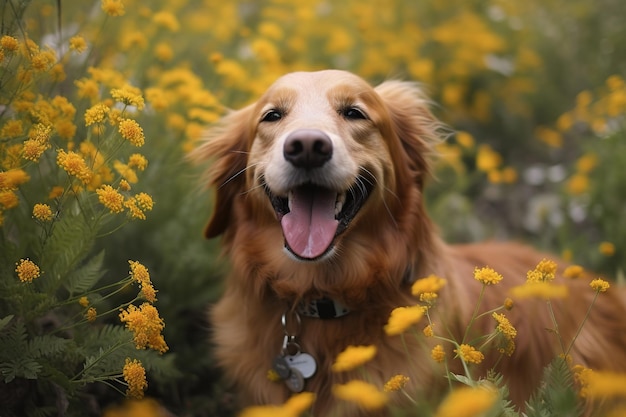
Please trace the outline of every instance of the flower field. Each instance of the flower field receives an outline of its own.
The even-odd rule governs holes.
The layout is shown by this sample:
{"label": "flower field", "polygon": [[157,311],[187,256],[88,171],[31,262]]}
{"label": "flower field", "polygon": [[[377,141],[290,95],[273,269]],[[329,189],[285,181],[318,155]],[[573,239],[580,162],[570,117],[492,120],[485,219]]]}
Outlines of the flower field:
{"label": "flower field", "polygon": [[[375,84],[390,78],[419,81],[432,99],[434,113],[451,128],[448,140],[439,145],[435,178],[430,181],[426,197],[430,213],[449,242],[466,242],[491,238],[522,240],[605,276],[590,283],[599,303],[607,285],[620,285],[626,269],[626,85],[626,11],[621,0],[443,0],[430,2],[409,0],[246,0],[161,0],[146,2],[135,0],[4,0],[0,5],[0,416],[160,415],[164,407],[179,416],[234,416],[241,410],[212,362],[205,310],[220,294],[224,263],[219,258],[219,241],[204,241],[202,231],[210,212],[210,196],[199,183],[200,169],[184,159],[201,138],[204,129],[231,108],[238,108],[257,98],[278,76],[294,70],[347,69]],[[469,391],[455,390],[440,403],[416,405],[421,415],[460,416],[457,404],[475,399],[475,413],[466,415],[518,415],[507,408],[501,392],[479,390],[468,374],[457,378]],[[416,324],[425,337],[439,337],[436,327],[429,326],[429,312],[446,277],[431,277],[414,291],[423,307],[394,312],[387,326],[397,336]],[[572,379],[574,395],[624,397],[626,392],[601,387],[624,385],[624,375],[595,373],[579,368],[572,375],[559,359],[549,366],[553,376]],[[359,402],[366,391],[373,408],[385,406],[387,392],[401,391],[406,382],[401,374],[383,389],[361,381],[336,387],[336,397]],[[484,339],[501,345],[503,352],[514,348],[515,329],[507,322],[504,311],[491,312],[498,328]],[[275,409],[247,409],[244,415],[305,415],[313,397],[302,395]],[[532,288],[519,288],[521,296],[560,297],[552,287],[544,293],[550,266],[542,266]],[[454,341],[454,351],[467,368],[481,359],[475,347]],[[354,358],[376,354],[368,347],[351,347],[336,366],[355,367]],[[495,270],[476,270],[476,277],[486,288],[502,279]],[[541,416],[541,399],[550,398],[549,385],[533,405]],[[445,362],[444,345],[429,360]]]}

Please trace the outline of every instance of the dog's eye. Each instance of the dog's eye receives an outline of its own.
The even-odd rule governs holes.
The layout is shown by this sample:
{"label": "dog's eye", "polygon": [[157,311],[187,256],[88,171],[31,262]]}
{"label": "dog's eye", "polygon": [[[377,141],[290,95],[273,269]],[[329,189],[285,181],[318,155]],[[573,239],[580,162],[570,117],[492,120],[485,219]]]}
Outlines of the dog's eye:
{"label": "dog's eye", "polygon": [[367,117],[363,111],[356,107],[349,107],[344,109],[343,109],[341,113],[346,119],[357,120],[367,120]]}
{"label": "dog's eye", "polygon": [[263,122],[275,122],[281,119],[283,115],[280,111],[273,109],[268,111],[263,115],[263,116],[261,120]]}

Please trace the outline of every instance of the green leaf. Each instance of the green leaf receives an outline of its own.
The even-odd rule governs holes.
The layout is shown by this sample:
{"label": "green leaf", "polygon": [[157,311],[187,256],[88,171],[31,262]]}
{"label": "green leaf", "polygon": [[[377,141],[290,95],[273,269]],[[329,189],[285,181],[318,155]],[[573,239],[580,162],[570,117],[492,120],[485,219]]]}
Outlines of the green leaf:
{"label": "green leaf", "polygon": [[0,320],[0,331],[2,331],[9,323],[12,319],[13,319],[14,315],[9,315],[1,319]]}
{"label": "green leaf", "polygon": [[86,264],[71,273],[67,278],[64,283],[65,288],[70,292],[70,296],[76,293],[84,293],[93,287],[102,277],[107,271],[103,269],[103,265],[105,252],[103,249],[99,254],[89,259]]}

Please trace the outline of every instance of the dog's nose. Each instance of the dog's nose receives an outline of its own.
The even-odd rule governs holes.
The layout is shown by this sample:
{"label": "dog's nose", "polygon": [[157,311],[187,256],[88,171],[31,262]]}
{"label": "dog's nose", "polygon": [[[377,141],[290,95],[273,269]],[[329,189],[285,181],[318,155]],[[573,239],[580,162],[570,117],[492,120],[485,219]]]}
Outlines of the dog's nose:
{"label": "dog's nose", "polygon": [[332,142],[329,136],[321,130],[313,129],[299,129],[289,134],[285,141],[283,151],[284,158],[296,167],[300,168],[311,169],[320,167],[332,157],[333,147]]}

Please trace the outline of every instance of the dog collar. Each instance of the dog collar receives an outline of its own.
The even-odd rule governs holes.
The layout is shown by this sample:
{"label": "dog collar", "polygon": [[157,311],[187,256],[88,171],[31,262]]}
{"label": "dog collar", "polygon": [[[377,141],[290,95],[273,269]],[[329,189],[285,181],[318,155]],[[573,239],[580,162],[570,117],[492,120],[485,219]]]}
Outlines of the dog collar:
{"label": "dog collar", "polygon": [[307,303],[302,302],[298,306],[298,313],[303,316],[307,317],[324,319],[332,319],[341,317],[347,315],[350,311],[346,306],[339,302],[339,301],[324,297],[324,298],[313,300]]}

